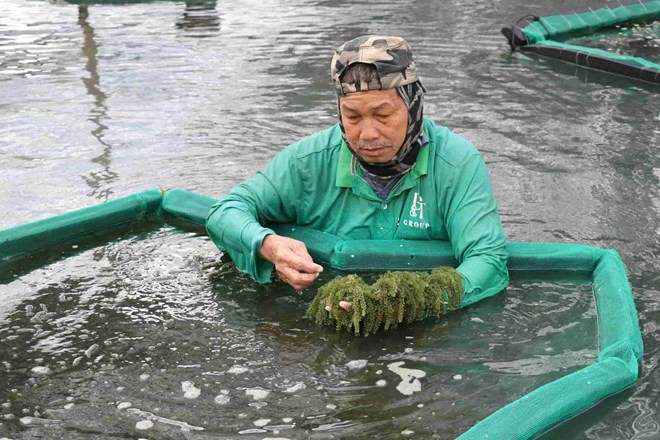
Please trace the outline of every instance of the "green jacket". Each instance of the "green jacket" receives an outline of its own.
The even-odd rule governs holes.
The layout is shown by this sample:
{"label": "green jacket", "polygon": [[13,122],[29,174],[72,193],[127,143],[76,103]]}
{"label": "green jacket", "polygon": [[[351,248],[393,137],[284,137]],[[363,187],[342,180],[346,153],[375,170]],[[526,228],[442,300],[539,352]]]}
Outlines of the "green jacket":
{"label": "green jacket", "polygon": [[377,239],[450,240],[455,258],[460,264],[457,270],[463,274],[465,293],[475,301],[499,292],[508,285],[506,241],[484,160],[476,148],[465,139],[425,118],[424,128],[429,141],[421,150],[414,168],[401,180],[384,201],[377,197],[362,175],[342,137],[338,124],[293,144],[276,155],[264,171],[239,184],[213,206],[206,224],[209,235],[219,248],[228,252],[237,267],[262,283],[270,281],[273,265],[257,256],[266,235],[275,233],[265,225],[272,223],[294,223],[336,235],[343,239]]}

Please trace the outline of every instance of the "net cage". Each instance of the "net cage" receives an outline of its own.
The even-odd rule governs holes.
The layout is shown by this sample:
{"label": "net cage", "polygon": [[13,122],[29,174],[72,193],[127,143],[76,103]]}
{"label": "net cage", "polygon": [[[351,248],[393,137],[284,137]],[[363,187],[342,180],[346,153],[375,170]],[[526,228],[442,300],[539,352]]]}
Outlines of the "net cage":
{"label": "net cage", "polygon": [[544,16],[525,16],[501,31],[506,37],[512,49],[535,54],[602,71],[621,75],[654,83],[660,83],[660,73],[658,32],[659,28],[657,22],[660,18],[660,0],[614,0],[600,6],[569,13]]}
{"label": "net cage", "polygon": [[[638,377],[643,347],[635,305],[623,262],[616,251],[575,244],[508,242],[508,271],[525,271],[531,273],[588,273],[592,280],[598,320],[599,353],[594,363],[538,388],[501,408],[476,424],[460,436],[461,440],[484,439],[528,439],[538,437],[634,385]],[[203,230],[207,215],[215,199],[183,190],[174,189],[166,191],[153,189],[69,213],[0,231],[0,278],[6,278],[10,269],[16,262],[66,247],[71,254],[71,244],[79,244],[77,252],[114,237],[113,233],[137,222],[155,228],[165,223],[184,229]],[[292,225],[277,225],[272,228],[278,233],[303,241],[316,261],[344,271],[427,270],[440,266],[457,266],[448,243],[440,241],[342,240],[338,237],[302,226]],[[461,306],[472,304],[483,298],[468,295],[464,297]],[[36,258],[38,265],[49,260]],[[60,259],[63,252],[55,252]]]}

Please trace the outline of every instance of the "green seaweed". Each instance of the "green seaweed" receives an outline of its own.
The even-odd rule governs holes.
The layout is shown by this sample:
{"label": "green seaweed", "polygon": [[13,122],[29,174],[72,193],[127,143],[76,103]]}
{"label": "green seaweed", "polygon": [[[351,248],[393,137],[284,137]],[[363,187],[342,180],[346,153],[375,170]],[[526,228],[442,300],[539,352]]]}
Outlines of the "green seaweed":
{"label": "green seaweed", "polygon": [[[384,331],[395,327],[401,323],[409,323],[423,319],[429,316],[437,316],[460,307],[463,294],[462,275],[453,268],[439,267],[429,272],[388,272],[381,275],[375,283],[368,285],[360,276],[353,274],[335,278],[321,287],[307,310],[306,316],[311,318],[321,325],[335,325],[337,330],[344,328],[357,334],[361,333],[368,334],[377,332],[382,327]],[[351,303],[349,313],[338,307],[339,301],[347,301]],[[332,307],[330,312],[326,311],[326,306]]]}

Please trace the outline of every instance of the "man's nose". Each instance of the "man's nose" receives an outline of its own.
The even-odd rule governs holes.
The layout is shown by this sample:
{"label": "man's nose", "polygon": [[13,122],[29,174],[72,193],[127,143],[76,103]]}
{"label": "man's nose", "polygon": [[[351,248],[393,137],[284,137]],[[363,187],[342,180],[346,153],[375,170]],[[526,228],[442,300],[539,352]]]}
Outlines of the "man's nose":
{"label": "man's nose", "polygon": [[373,141],[379,138],[380,134],[378,130],[373,121],[369,120],[370,119],[365,119],[362,123],[360,129],[360,140],[366,142]]}

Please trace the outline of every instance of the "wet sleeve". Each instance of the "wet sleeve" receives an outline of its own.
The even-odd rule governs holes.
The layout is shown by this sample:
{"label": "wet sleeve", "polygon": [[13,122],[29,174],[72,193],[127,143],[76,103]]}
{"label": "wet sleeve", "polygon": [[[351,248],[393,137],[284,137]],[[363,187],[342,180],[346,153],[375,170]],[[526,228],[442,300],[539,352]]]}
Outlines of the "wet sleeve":
{"label": "wet sleeve", "polygon": [[462,304],[467,305],[498,293],[508,285],[509,277],[506,264],[508,257],[506,246],[506,239],[484,160],[480,154],[474,154],[467,158],[465,163],[457,172],[457,181],[453,186],[446,219],[446,224],[454,256],[459,263],[457,270],[463,275],[464,298]]}
{"label": "wet sleeve", "polygon": [[248,274],[260,283],[268,283],[273,269],[273,264],[259,257],[258,253],[266,236],[275,233],[272,229],[262,226],[271,223],[282,223],[295,222],[296,218],[295,200],[301,200],[301,186],[294,160],[285,149],[275,157],[265,170],[257,172],[255,176],[237,185],[228,194],[213,205],[206,222],[206,229],[213,242],[219,249],[228,253],[238,269]]}

